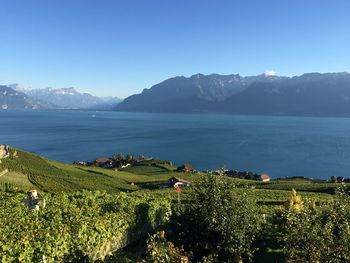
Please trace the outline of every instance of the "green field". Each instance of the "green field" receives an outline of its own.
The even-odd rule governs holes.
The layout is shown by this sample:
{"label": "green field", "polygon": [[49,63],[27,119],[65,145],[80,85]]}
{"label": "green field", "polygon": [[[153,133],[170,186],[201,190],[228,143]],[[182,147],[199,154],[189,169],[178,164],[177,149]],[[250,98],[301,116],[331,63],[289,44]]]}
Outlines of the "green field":
{"label": "green field", "polygon": [[35,188],[35,186],[29,181],[28,176],[25,175],[19,172],[10,172],[0,177],[0,183],[3,184],[9,184],[19,189],[23,189],[23,190]]}
{"label": "green field", "polygon": [[0,178],[0,183],[10,183],[16,188],[23,191],[27,191],[34,187],[45,192],[71,192],[79,190],[102,190],[111,193],[123,191],[127,192],[145,189],[151,189],[158,188],[158,184],[166,181],[173,176],[177,176],[192,181],[196,175],[190,174],[186,174],[174,172],[174,167],[147,163],[141,165],[124,168],[117,171],[96,167],[89,167],[77,165],[66,164],[46,159],[36,155],[18,150],[18,158],[8,159],[4,159],[0,167],[1,171],[7,168],[11,172]]}
{"label": "green field", "polygon": [[[0,178],[0,185],[9,184],[15,189],[24,192],[34,188],[46,192],[56,193],[63,192],[73,192],[81,190],[98,190],[105,191],[109,193],[126,192],[134,192],[134,194],[148,192],[156,196],[168,196],[172,199],[177,200],[177,196],[173,189],[159,189],[159,184],[165,182],[174,175],[192,182],[204,175],[200,173],[181,173],[173,171],[177,167],[161,164],[162,161],[148,161],[121,169],[116,170],[97,167],[66,164],[46,159],[30,153],[19,150],[17,150],[18,158],[12,158],[4,159],[0,165],[0,171],[7,168],[10,172]],[[322,202],[331,199],[332,195],[339,184],[323,182],[314,182],[309,180],[299,179],[272,180],[271,182],[265,183],[253,180],[230,178],[236,185],[235,191],[242,191],[242,189],[248,193],[260,204],[264,206],[269,205],[278,205],[283,204],[291,189],[295,189],[301,192],[303,197]],[[191,189],[183,191],[181,195],[184,202],[189,201],[191,194]]]}

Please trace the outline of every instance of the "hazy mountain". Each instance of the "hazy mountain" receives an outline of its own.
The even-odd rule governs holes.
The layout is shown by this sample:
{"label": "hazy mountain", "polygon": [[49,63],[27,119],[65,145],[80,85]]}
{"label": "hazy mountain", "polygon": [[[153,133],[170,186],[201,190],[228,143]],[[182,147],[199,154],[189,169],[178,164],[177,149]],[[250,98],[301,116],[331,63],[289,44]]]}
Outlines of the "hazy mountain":
{"label": "hazy mountain", "polygon": [[23,93],[24,92],[17,91],[7,86],[1,86],[0,84],[0,110],[15,109],[40,109],[49,108],[51,107],[47,104],[43,102],[34,99]]}
{"label": "hazy mountain", "polygon": [[142,93],[128,97],[121,103],[117,105],[116,110],[123,111],[164,112],[211,112],[241,114],[284,115],[344,116],[350,116],[350,73],[309,73],[291,78],[287,77],[271,76],[263,74],[258,76],[243,77],[238,75],[222,75],[214,74],[205,76],[200,74],[194,75],[189,78],[181,77],[172,78],[143,91]]}
{"label": "hazy mountain", "polygon": [[73,88],[66,88],[56,89],[52,88],[38,89],[24,89],[15,84],[11,85],[11,86],[33,98],[46,102],[52,105],[56,108],[63,109],[94,109],[107,110],[111,109],[117,105],[121,100],[115,97],[107,97],[103,98],[92,95],[88,93],[82,93]]}

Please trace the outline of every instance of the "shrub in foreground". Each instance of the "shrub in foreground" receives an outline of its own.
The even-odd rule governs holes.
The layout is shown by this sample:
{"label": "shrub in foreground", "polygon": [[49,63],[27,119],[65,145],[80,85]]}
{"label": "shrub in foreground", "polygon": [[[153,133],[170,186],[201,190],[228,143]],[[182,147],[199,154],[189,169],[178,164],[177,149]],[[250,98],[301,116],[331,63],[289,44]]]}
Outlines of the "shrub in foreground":
{"label": "shrub in foreground", "polygon": [[167,241],[165,234],[165,231],[160,231],[148,237],[147,244],[147,262],[175,263],[188,263],[191,256],[181,248],[176,247],[172,242]]}
{"label": "shrub in foreground", "polygon": [[350,199],[348,195],[344,193],[339,193],[333,202],[317,207],[311,202],[305,202],[304,206],[300,206],[302,202],[300,198],[296,198],[295,191],[291,197],[299,200],[299,205],[295,203],[291,202],[287,206],[285,210],[280,212],[278,216],[281,221],[281,241],[283,242],[288,262],[333,262],[335,263],[350,262]]}
{"label": "shrub in foreground", "polygon": [[260,230],[261,224],[261,217],[258,212],[255,202],[247,197],[245,193],[234,191],[235,186],[223,176],[206,175],[194,185],[194,193],[192,203],[188,209],[180,214],[174,217],[175,226],[174,230],[178,235],[178,240],[184,244],[187,251],[193,251],[195,260],[200,260],[204,257],[212,261],[225,262],[240,262],[244,259],[251,259],[254,252],[253,243]]}

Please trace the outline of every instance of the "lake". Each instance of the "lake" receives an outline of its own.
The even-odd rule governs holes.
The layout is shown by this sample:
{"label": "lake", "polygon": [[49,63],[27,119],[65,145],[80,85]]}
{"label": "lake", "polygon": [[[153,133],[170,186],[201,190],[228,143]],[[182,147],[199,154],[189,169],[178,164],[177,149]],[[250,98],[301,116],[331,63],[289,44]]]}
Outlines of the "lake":
{"label": "lake", "polygon": [[191,163],[198,170],[214,169],[224,167],[231,169],[252,171],[258,173],[268,173],[272,178],[291,176],[305,176],[314,178],[327,179],[332,175],[350,177],[350,119],[346,118],[277,117],[265,116],[245,116],[208,114],[204,115],[132,113],[83,111],[0,111],[1,126],[0,131],[0,142],[57,160],[69,163],[80,160],[92,160],[97,157],[110,156],[114,153],[131,153],[171,160],[177,165],[187,162]]}

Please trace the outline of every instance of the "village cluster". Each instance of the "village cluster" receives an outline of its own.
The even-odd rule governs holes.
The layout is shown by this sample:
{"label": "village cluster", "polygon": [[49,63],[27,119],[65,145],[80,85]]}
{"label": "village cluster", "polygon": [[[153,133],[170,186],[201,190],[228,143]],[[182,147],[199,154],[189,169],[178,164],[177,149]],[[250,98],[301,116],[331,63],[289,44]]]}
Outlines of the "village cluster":
{"label": "village cluster", "polygon": [[[127,155],[125,156],[122,154],[116,154],[111,157],[101,157],[96,159],[92,161],[83,161],[73,162],[73,164],[85,166],[92,166],[99,167],[107,169],[112,169],[116,171],[121,170],[130,166],[139,166],[141,165],[156,166],[160,167],[165,165],[168,166],[172,166],[172,162],[165,160],[159,160],[142,156]],[[209,173],[217,175],[223,175],[234,178],[257,180],[264,182],[270,181],[270,177],[266,174],[261,174],[261,175],[250,172],[244,172],[233,170],[222,169],[218,170],[211,170],[203,171],[203,173]],[[184,187],[188,187],[192,184],[190,182],[181,178],[174,176],[169,178],[167,182],[159,184],[159,188]],[[186,163],[174,169],[174,173],[200,173],[194,169],[192,165],[188,163]]]}

